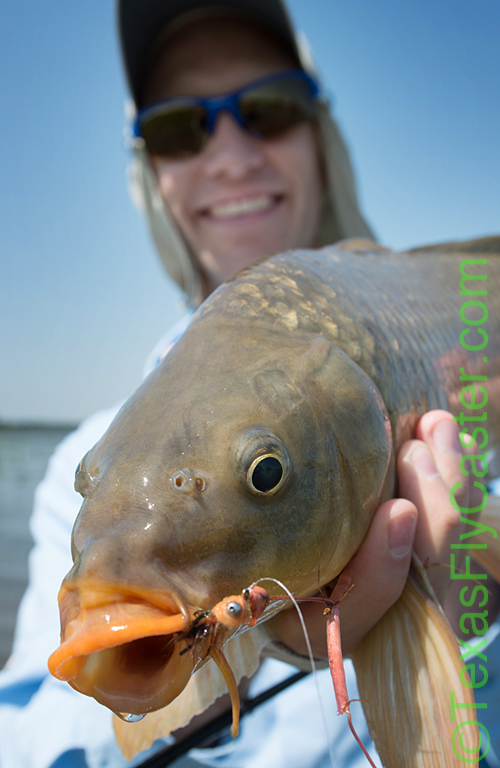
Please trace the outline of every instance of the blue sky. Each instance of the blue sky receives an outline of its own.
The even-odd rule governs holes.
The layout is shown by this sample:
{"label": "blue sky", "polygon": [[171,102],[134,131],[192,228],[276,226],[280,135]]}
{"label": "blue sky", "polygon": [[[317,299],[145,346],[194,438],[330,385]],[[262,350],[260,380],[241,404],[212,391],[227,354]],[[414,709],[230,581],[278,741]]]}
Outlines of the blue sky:
{"label": "blue sky", "polygon": [[[122,142],[125,87],[121,73],[112,0],[88,0],[84,3],[66,3],[59,0],[25,0],[21,3],[2,3],[0,9],[0,91],[3,123],[0,150],[0,351],[0,419],[77,420],[130,394],[140,381],[143,362],[152,345],[182,313],[181,295],[165,278],[141,218],[129,201],[125,180],[127,154]],[[498,44],[499,0],[418,0],[290,0],[292,15],[311,43],[318,67],[334,100],[334,109],[352,150],[364,209],[380,240],[398,249],[417,244],[491,234],[500,231],[500,52]]]}

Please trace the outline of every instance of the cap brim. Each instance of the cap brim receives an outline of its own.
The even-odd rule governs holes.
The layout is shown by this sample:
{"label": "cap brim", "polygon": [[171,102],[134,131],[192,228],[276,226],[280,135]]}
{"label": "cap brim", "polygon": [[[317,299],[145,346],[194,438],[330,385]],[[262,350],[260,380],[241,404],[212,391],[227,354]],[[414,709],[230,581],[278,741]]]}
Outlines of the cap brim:
{"label": "cap brim", "polygon": [[177,18],[198,10],[207,12],[212,9],[219,12],[243,17],[268,29],[282,39],[300,60],[293,29],[285,7],[280,0],[160,0],[118,0],[118,26],[124,67],[130,91],[136,105],[139,100],[144,78],[155,42],[162,34]]}

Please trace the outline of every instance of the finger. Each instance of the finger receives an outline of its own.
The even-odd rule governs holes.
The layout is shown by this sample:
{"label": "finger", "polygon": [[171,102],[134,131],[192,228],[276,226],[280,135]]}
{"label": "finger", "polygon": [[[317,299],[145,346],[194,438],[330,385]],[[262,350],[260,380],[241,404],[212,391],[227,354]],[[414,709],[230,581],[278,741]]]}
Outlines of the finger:
{"label": "finger", "polygon": [[377,511],[365,540],[353,559],[353,581],[354,587],[342,604],[340,619],[342,638],[342,646],[345,654],[351,653],[367,633],[380,619],[398,598],[403,590],[409,570],[418,515],[415,505],[405,499],[393,499],[384,503]]}
{"label": "finger", "polygon": [[[429,563],[429,578],[440,600],[443,601],[449,585],[450,574],[444,564],[449,563],[450,545],[458,542],[462,528],[459,511],[454,508],[450,501],[450,486],[441,475],[432,453],[423,441],[413,440],[404,444],[398,456],[398,466],[399,488],[401,495],[413,502],[419,511],[419,521],[414,544],[416,552],[423,563]],[[445,473],[448,478],[453,478],[459,466],[460,454],[456,454],[451,460],[449,456],[438,462],[441,466],[446,465]],[[436,453],[442,459],[443,450],[439,449]]]}
{"label": "finger", "polygon": [[432,454],[438,472],[445,483],[450,487],[465,480],[459,464],[463,454],[460,443],[457,425],[450,413],[440,410],[435,410],[424,415],[418,424],[416,434],[417,439],[424,441]]}
{"label": "finger", "polygon": [[476,442],[471,440],[467,433],[463,433],[462,442],[468,447],[464,449],[461,443],[457,424],[450,413],[442,410],[435,410],[424,415],[417,426],[416,437],[424,441],[432,454],[438,470],[442,478],[450,487],[458,487],[454,494],[458,505],[473,507],[481,503],[482,493],[473,483],[474,478],[471,472],[471,462],[463,459],[464,454],[478,456],[479,453]]}

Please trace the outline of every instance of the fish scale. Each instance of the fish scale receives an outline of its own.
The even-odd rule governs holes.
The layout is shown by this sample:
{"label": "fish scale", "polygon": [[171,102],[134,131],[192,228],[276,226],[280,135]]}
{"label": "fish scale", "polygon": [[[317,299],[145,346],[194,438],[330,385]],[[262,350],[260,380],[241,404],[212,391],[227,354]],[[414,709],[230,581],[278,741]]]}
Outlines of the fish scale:
{"label": "fish scale", "polygon": [[[224,285],[199,311],[196,323],[220,311],[228,323],[242,323],[256,313],[263,328],[277,326],[282,330],[324,335],[347,353],[376,383],[391,414],[410,412],[417,416],[432,408],[448,408],[464,385],[459,379],[459,366],[467,365],[469,373],[488,374],[490,380],[486,386],[490,390],[500,373],[500,346],[498,324],[500,313],[500,282],[498,258],[493,249],[496,237],[469,243],[470,250],[446,253],[450,247],[417,249],[406,254],[396,254],[383,250],[343,253],[327,248],[315,253],[299,251],[274,257],[244,272]],[[483,351],[472,354],[461,348],[459,338],[464,325],[460,317],[460,307],[468,299],[460,296],[460,263],[466,258],[483,258],[490,254],[489,265],[481,267],[489,277],[486,282],[467,283],[488,290],[488,297],[481,297],[489,307],[489,320],[483,325],[489,334],[487,367],[483,362]],[[488,421],[494,425],[493,434],[498,434],[498,398],[489,404]],[[238,296],[246,295],[235,306],[227,297],[236,283]],[[442,362],[445,355],[457,357],[455,365],[447,370]],[[396,432],[398,445],[408,437]],[[297,317],[292,328],[289,319],[291,312]],[[277,303],[283,305],[280,313],[276,308]]]}
{"label": "fish scale", "polygon": [[[212,657],[227,676],[231,666],[238,680],[257,668],[262,647],[279,656],[287,637],[266,633],[282,603],[272,603],[259,619],[265,624],[231,638],[240,625],[225,626],[213,618],[214,607],[235,603],[258,578],[273,576],[298,596],[312,595],[342,572],[362,542],[378,505],[395,494],[395,454],[403,440],[413,436],[417,417],[436,406],[462,412],[460,368],[476,376],[486,375],[488,444],[493,472],[499,443],[500,323],[500,237],[447,245],[395,254],[372,243],[351,241],[317,251],[296,251],[263,259],[218,288],[196,312],[185,334],[124,406],[104,436],[81,461],[74,486],[85,497],[72,534],[73,567],[61,586],[61,645],[48,662],[53,674],[117,712],[150,715],[144,722],[117,727],[128,757],[207,707],[222,691],[214,676]],[[442,740],[450,724],[442,720],[450,684],[469,702],[473,695],[460,678],[459,648],[422,572],[416,569],[399,600],[356,650],[355,662],[370,703],[382,688],[387,694],[366,715],[385,766],[405,768],[441,768],[458,765]],[[466,284],[486,291],[488,348],[476,352],[463,349],[459,338],[465,327],[459,311],[468,298],[460,295],[461,262],[473,259],[488,259],[475,267],[488,278]],[[408,723],[423,722],[417,737],[398,732],[394,746],[384,730],[385,703],[394,714],[404,707]],[[274,471],[254,482],[257,470],[270,460]],[[229,639],[230,666],[220,650]],[[401,690],[390,682],[399,679],[411,681]],[[435,659],[450,657],[444,673]],[[403,759],[399,753],[403,742],[409,744]]]}

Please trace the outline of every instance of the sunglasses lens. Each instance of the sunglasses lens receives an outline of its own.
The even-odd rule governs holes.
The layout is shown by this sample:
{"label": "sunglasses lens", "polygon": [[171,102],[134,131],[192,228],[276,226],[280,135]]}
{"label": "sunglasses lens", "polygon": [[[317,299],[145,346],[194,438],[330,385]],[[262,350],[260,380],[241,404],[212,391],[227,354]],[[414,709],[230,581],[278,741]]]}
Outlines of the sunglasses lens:
{"label": "sunglasses lens", "polygon": [[239,108],[247,129],[265,138],[271,138],[277,136],[300,123],[312,119],[315,114],[315,101],[311,93],[308,83],[300,79],[289,78],[284,80],[269,83],[244,92],[239,98]]}
{"label": "sunglasses lens", "polygon": [[152,109],[146,113],[140,123],[141,134],[150,154],[168,157],[174,159],[182,159],[193,155],[200,151],[206,138],[206,113],[203,107],[195,105],[170,105],[165,108],[159,106],[157,110]]}
{"label": "sunglasses lens", "polygon": [[[215,106],[209,106],[212,124],[221,110],[229,110],[248,131],[259,137],[268,138],[278,136],[299,123],[314,118],[316,109],[314,86],[301,77],[291,75],[250,86],[232,94],[207,100],[215,102]],[[177,102],[161,103],[145,109],[139,118],[139,128],[149,153],[172,159],[180,159],[190,157],[201,151],[208,137],[208,119],[205,104],[198,103],[194,99]],[[234,109],[235,103],[233,99],[238,95],[238,116]]]}

